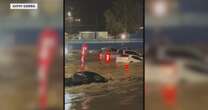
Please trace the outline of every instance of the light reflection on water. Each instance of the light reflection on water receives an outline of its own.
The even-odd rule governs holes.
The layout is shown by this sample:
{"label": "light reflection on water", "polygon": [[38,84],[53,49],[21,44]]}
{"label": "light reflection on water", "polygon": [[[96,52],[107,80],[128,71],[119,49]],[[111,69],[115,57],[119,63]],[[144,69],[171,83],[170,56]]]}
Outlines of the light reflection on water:
{"label": "light reflection on water", "polygon": [[[80,100],[79,98],[85,94],[76,94],[66,93],[65,96],[65,110],[72,110],[72,102],[77,102],[75,101]],[[78,98],[79,99],[77,99],[77,98]]]}
{"label": "light reflection on water", "polygon": [[[93,93],[88,92],[80,94],[72,94],[67,92],[65,95],[65,110],[109,110],[142,110],[143,108],[143,103],[142,98],[143,100],[142,86],[136,81],[126,81],[128,82],[124,84],[126,85],[116,85],[117,87],[112,86],[108,89],[109,88],[104,88],[104,91],[100,92],[102,91],[92,92]],[[93,91],[96,87],[95,83],[91,88],[90,91]],[[89,89],[89,86],[85,85],[84,86]]]}

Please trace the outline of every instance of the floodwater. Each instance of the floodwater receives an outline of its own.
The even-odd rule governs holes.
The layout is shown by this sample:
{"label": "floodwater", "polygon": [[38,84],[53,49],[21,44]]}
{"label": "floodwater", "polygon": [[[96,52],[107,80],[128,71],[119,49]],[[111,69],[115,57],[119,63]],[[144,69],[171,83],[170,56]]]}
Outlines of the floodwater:
{"label": "floodwater", "polygon": [[[139,81],[138,79],[135,80],[125,81],[121,83],[119,82],[118,82],[114,84],[95,84],[82,86],[81,88],[88,89],[89,89],[86,93],[85,91],[77,94],[75,94],[68,92],[65,93],[65,110],[143,110],[143,99],[142,80]],[[103,88],[98,90],[95,93],[93,88],[98,89],[96,86],[103,86]]]}
{"label": "floodwater", "polygon": [[[37,65],[36,66],[37,61],[37,57],[36,48],[33,46],[29,46],[27,45],[22,47],[20,46],[16,46],[16,47],[3,52],[5,54],[0,54],[0,58],[2,62],[0,62],[0,67],[1,71],[0,76],[0,90],[1,88],[0,95],[1,99],[0,100],[0,110],[37,110],[38,106],[38,88]],[[47,93],[48,97],[48,110],[62,110],[63,108],[63,76],[61,71],[63,71],[61,67],[62,67],[62,58],[60,57],[56,57],[58,58],[53,61],[55,61],[52,65],[53,70],[52,68],[50,71],[49,77],[48,78],[49,80]],[[7,59],[5,58],[10,57]],[[3,61],[4,58],[4,63]]]}
{"label": "floodwater", "polygon": [[[172,93],[168,96],[165,97],[162,95],[162,88],[159,87],[155,85],[149,85],[149,86],[146,93],[145,100],[145,110],[206,110],[207,108],[207,104],[208,98],[207,93],[208,91],[207,86],[208,88],[207,83],[203,83],[199,84],[181,84],[175,87],[175,92],[174,94]],[[166,97],[169,97],[169,100],[168,98]],[[172,96],[170,95],[172,94]],[[171,101],[171,105],[170,103]]]}
{"label": "floodwater", "polygon": [[[65,87],[65,110],[143,110],[143,78],[142,62],[140,63],[135,63],[129,64],[129,74],[125,73],[124,64],[122,63],[116,64],[113,58],[110,64],[105,64],[105,62],[99,62],[97,59],[97,55],[95,54],[89,54],[87,60],[85,70],[95,72],[107,78],[109,78],[109,72],[112,79],[114,79],[106,83],[83,85],[74,87]],[[74,53],[74,55],[68,56],[66,56],[65,75],[66,78],[72,76],[75,72],[79,71],[80,65],[80,57],[79,53]],[[131,75],[131,78],[127,77]]]}
{"label": "floodwater", "polygon": [[[148,69],[145,74],[145,91],[145,110],[207,110],[208,94],[207,96],[208,88],[207,90],[208,84],[208,80],[207,73],[204,73],[200,71],[197,71],[189,70],[185,68],[181,65],[174,66],[168,65],[162,65],[152,66],[148,63],[147,62],[145,68],[149,68]],[[178,71],[173,71],[173,70],[177,70]]]}

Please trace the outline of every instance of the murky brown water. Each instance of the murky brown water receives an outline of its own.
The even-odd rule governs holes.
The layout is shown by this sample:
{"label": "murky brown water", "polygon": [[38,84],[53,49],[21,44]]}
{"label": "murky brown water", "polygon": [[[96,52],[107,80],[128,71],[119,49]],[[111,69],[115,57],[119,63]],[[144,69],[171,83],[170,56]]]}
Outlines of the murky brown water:
{"label": "murky brown water", "polygon": [[[111,73],[111,76],[112,74],[114,80],[107,83],[100,84],[96,84],[84,85],[75,87],[65,88],[65,110],[143,110],[143,85],[142,76],[143,78],[142,71],[142,63],[134,63],[129,65],[129,71],[131,78],[129,79],[124,79],[129,75],[126,75],[124,68],[124,64],[121,63],[116,65],[114,60],[109,64],[105,64],[104,62],[100,63],[99,63],[97,59],[96,60],[97,55],[89,55],[87,61],[86,66],[86,70],[96,72],[107,78],[108,78],[108,74],[105,73]],[[76,54],[76,55],[65,58],[68,59],[68,63],[65,66],[65,77],[69,77],[79,70],[79,53]]]}
{"label": "murky brown water", "polygon": [[149,87],[146,92],[145,101],[145,110],[206,110],[207,108],[208,97],[207,95],[208,91],[207,87],[208,87],[206,83],[203,83],[199,84],[183,84],[176,86],[176,91],[175,99],[171,102],[174,103],[170,106],[171,105],[167,104],[167,100],[165,100],[164,96],[161,95],[161,88],[156,85],[152,86],[149,86]]}
{"label": "murky brown water", "polygon": [[[0,90],[1,88],[0,95],[0,110],[37,110],[38,106],[38,86],[37,67],[36,63],[37,57],[35,51],[35,47],[32,47],[27,46],[23,47],[17,47],[13,49],[11,49],[11,52],[7,52],[4,54],[12,56],[10,62],[3,62],[5,63],[0,62],[0,70],[1,68],[0,77]],[[48,104],[49,110],[53,110],[54,107],[55,109],[56,110],[62,110],[63,106],[63,74],[61,74],[63,70],[61,65],[63,60],[62,60],[60,56],[60,60],[58,57],[55,61],[52,66],[53,69],[51,69],[49,75],[48,96]],[[5,57],[0,54],[1,55],[0,57],[3,58]]]}
{"label": "murky brown water", "polygon": [[[114,84],[94,84],[82,86],[79,88],[89,89],[87,90],[77,94],[73,94],[69,92],[66,92],[65,97],[66,102],[65,103],[65,110],[112,110],[142,110],[143,108],[143,98],[142,81],[137,79],[133,79],[135,80],[125,81],[121,82],[123,83],[118,82]],[[93,88],[97,89],[96,86],[103,86],[103,88],[98,91],[96,89],[96,92],[92,91],[94,90]],[[76,89],[78,88],[80,87],[76,87]]]}

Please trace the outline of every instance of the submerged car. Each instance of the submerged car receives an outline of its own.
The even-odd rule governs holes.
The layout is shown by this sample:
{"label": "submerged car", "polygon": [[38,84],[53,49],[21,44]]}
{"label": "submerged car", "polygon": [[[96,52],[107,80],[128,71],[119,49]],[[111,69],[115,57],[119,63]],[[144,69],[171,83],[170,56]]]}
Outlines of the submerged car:
{"label": "submerged car", "polygon": [[69,87],[72,86],[76,86],[85,84],[96,83],[104,83],[108,81],[107,79],[97,73],[88,71],[84,71],[82,72],[78,72],[74,74],[71,78],[66,78],[65,81],[65,86]]}
{"label": "submerged car", "polygon": [[116,57],[116,62],[119,63],[119,62],[122,63],[138,63],[142,61],[142,58],[136,55],[122,55],[124,56],[120,56]]}

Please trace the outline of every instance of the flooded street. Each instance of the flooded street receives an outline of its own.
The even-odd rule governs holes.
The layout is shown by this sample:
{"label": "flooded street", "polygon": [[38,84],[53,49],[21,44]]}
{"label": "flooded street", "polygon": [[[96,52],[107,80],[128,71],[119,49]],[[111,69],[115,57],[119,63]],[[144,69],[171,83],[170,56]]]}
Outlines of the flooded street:
{"label": "flooded street", "polygon": [[[3,110],[37,110],[38,106],[38,82],[36,60],[36,49],[33,47],[28,47],[17,47],[11,50],[11,52],[6,52],[6,55],[10,55],[11,57],[11,61],[7,64],[1,62],[0,66],[1,70],[0,77],[0,90],[1,88],[0,95],[1,98],[0,103],[0,109]],[[62,61],[60,56],[60,59],[54,60],[56,61],[53,65],[53,69],[51,69],[51,72],[49,76],[48,92],[48,110],[62,110],[63,108],[63,87],[63,82],[61,68]],[[0,57],[4,58],[3,56]]]}
{"label": "flooded street", "polygon": [[[107,110],[142,110],[143,108],[143,100],[142,81],[140,80],[134,80],[129,81],[117,82],[108,82],[112,84],[96,84],[86,85],[78,87],[72,88],[70,89],[78,89],[82,88],[83,92],[79,93],[80,94],[75,94],[68,92],[65,93],[65,110]],[[96,92],[92,91],[96,90]]]}
{"label": "flooded street", "polygon": [[[174,65],[168,64],[165,65],[159,64],[153,66],[148,63],[146,63],[145,68],[148,68],[149,70],[145,69],[147,70],[145,74],[145,105],[145,110],[197,110],[197,109],[201,110],[205,110],[207,107],[207,103],[208,99],[207,94],[208,90],[207,88],[208,80],[207,73],[203,72],[190,70],[181,65],[174,66],[177,67],[173,69]],[[171,71],[173,70],[178,70],[176,71]]]}
{"label": "flooded street", "polygon": [[[109,78],[109,72],[113,78],[113,80],[111,80],[106,83],[93,83],[88,85],[84,85],[72,87],[65,87],[65,110],[142,110],[143,108],[143,94],[142,67],[142,63],[135,63],[129,64],[130,78],[125,78],[129,76],[125,72],[124,68],[124,64],[120,63],[116,64],[114,60],[109,64],[101,63],[100,64],[96,58],[97,55],[93,54],[89,54],[86,65],[86,71],[92,71],[98,73],[106,78]],[[71,62],[70,63],[66,63],[65,68],[65,78],[72,76],[75,72],[79,71],[80,66],[79,57],[80,57],[78,52],[76,54],[66,57],[67,62]]]}
{"label": "flooded street", "polygon": [[158,87],[154,85],[155,86],[149,86],[149,88],[146,93],[145,100],[145,110],[198,110],[205,110],[206,107],[207,109],[207,103],[208,99],[207,95],[206,95],[208,91],[206,82],[202,84],[193,84],[181,85],[177,86],[176,91],[176,96],[174,100],[172,101],[172,105],[168,105],[167,102],[167,101],[161,94],[161,88]]}

